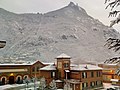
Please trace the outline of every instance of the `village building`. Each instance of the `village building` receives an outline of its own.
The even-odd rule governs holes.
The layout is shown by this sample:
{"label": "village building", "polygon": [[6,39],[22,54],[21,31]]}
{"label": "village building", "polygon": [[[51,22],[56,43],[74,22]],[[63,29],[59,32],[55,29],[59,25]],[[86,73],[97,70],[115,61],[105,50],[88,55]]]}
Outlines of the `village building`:
{"label": "village building", "polygon": [[107,59],[104,63],[100,63],[98,66],[102,68],[103,68],[102,75],[103,73],[103,82],[115,84],[113,85],[120,85],[120,58],[113,58],[108,60]]}
{"label": "village building", "polygon": [[1,80],[0,84],[2,85],[6,84],[10,84],[19,83],[17,84],[23,83],[21,82],[25,79],[29,79],[34,77],[39,78],[40,78],[39,75],[39,68],[46,66],[39,61],[35,61],[33,62],[21,62],[7,63],[0,63],[0,82]]}
{"label": "village building", "polygon": [[94,88],[98,88],[102,87],[102,68],[99,67],[94,65],[82,64],[78,65],[74,64],[71,64],[71,57],[65,54],[61,54],[60,56],[56,57],[56,62],[54,63],[42,63],[38,60],[33,62],[24,62],[21,60],[22,61],[11,62],[7,63],[3,62],[0,63],[0,83],[1,85],[8,84],[12,84],[16,83],[20,84],[23,83],[23,80],[31,80],[33,78],[37,78],[38,80],[42,77],[44,77],[46,81],[47,86],[48,85],[54,80],[55,80],[57,88],[64,88],[64,86],[70,87],[71,90],[89,90]]}
{"label": "village building", "polygon": [[98,67],[98,66],[83,64],[79,65],[75,65],[71,64],[71,57],[65,54],[62,54],[56,58],[57,63],[51,64],[42,68],[40,68],[40,75],[41,77],[45,77],[47,84],[49,84],[53,79],[56,80],[57,86],[59,88],[63,87],[63,85],[68,84],[70,85],[71,89],[72,90],[89,90],[94,88],[98,88],[102,87],[102,68]]}

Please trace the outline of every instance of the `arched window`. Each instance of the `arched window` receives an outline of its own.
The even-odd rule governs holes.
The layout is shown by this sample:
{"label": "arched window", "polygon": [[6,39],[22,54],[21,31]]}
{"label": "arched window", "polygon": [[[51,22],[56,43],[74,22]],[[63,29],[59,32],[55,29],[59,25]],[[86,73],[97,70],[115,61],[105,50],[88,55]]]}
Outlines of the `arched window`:
{"label": "arched window", "polygon": [[16,78],[17,81],[19,79],[22,80],[22,76],[20,75],[19,74]]}
{"label": "arched window", "polygon": [[22,78],[21,74],[20,76],[19,74],[16,78],[16,83],[18,84],[22,84],[23,83]]}
{"label": "arched window", "polygon": [[7,78],[8,77],[4,76],[2,77],[1,78],[1,84],[4,85],[6,84]]}
{"label": "arched window", "polygon": [[28,75],[24,75],[23,79],[28,79],[30,77]]}

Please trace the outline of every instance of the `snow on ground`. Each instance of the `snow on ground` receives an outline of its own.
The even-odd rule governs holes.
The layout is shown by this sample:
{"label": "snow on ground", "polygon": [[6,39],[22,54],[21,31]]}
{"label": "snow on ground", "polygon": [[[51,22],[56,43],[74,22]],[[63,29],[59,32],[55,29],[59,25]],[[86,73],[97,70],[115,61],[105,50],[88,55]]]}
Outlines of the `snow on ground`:
{"label": "snow on ground", "polygon": [[[21,86],[26,87],[26,84],[15,84],[11,85],[7,84],[7,85],[0,86],[0,90],[5,90],[10,88],[21,87]],[[119,88],[119,86],[111,85],[111,83],[103,83],[103,87],[105,88],[100,90],[107,90],[107,88],[115,88],[115,87]],[[30,87],[32,88],[28,88],[34,90],[34,87]],[[34,83],[30,83],[29,85],[33,84]],[[61,90],[63,89],[59,89],[57,90]],[[25,89],[20,89],[23,90]],[[120,89],[116,89],[119,90],[120,90]],[[38,84],[38,83],[37,82],[37,84]]]}
{"label": "snow on ground", "polygon": [[25,84],[15,84],[11,85],[7,84],[8,85],[4,85],[0,86],[0,90],[3,90],[16,87],[23,86],[25,86]]}
{"label": "snow on ground", "polygon": [[[25,88],[27,87],[27,84],[11,84],[13,85],[8,84],[6,85],[4,85],[0,86],[0,90],[4,90],[12,88],[17,88],[18,90],[18,87]],[[35,84],[35,83],[28,83],[28,87],[33,87]],[[39,84],[39,82],[36,82],[36,85],[37,87]],[[22,89],[21,88],[21,90],[22,90]]]}
{"label": "snow on ground", "polygon": [[[103,85],[104,89],[101,90],[107,90],[107,88],[116,88],[114,87],[119,88],[119,86],[113,85],[110,83],[103,83]],[[120,89],[116,89],[119,90],[120,90]]]}

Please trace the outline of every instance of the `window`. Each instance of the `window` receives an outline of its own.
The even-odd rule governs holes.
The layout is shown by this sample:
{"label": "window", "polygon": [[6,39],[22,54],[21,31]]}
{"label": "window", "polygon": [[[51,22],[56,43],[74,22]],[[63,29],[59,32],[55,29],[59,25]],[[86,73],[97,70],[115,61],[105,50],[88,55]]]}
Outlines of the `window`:
{"label": "window", "polygon": [[28,79],[28,75],[26,75],[22,78],[24,79]]}
{"label": "window", "polygon": [[55,76],[55,72],[51,72],[51,78],[54,78]]}
{"label": "window", "polygon": [[96,81],[96,85],[102,85],[102,81]]}
{"label": "window", "polygon": [[99,71],[97,71],[97,77],[100,77],[101,76],[101,72]]}
{"label": "window", "polygon": [[35,67],[33,67],[32,70],[32,72],[35,72]]}
{"label": "window", "polygon": [[94,72],[91,72],[91,77],[94,77]]}
{"label": "window", "polygon": [[64,68],[68,68],[69,66],[69,64],[68,63],[64,63]]}
{"label": "window", "polygon": [[82,88],[88,87],[88,83],[82,83]]}
{"label": "window", "polygon": [[37,67],[37,72],[39,72],[39,67]]}
{"label": "window", "polygon": [[96,81],[95,83],[96,87],[98,85],[98,81]]}
{"label": "window", "polygon": [[62,62],[58,62],[58,68],[62,68]]}
{"label": "window", "polygon": [[82,78],[87,78],[87,72],[82,72]]}

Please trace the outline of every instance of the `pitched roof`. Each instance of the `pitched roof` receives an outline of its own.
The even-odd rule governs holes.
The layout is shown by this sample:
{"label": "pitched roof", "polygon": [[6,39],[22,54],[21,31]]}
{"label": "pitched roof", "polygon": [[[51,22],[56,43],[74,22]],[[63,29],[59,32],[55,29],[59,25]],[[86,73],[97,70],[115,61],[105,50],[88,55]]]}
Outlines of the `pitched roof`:
{"label": "pitched roof", "polygon": [[79,71],[92,70],[101,70],[103,69],[97,66],[93,65],[90,65],[82,64],[77,66],[71,67],[71,70]]}
{"label": "pitched roof", "polygon": [[51,64],[49,65],[39,69],[40,70],[49,70],[47,71],[52,70],[56,70],[56,66],[53,64]]}
{"label": "pitched roof", "polygon": [[8,63],[0,63],[0,66],[19,66],[24,65],[22,66],[27,65],[32,65],[39,61],[39,62],[41,61],[38,60],[29,62],[17,63],[19,62],[18,60],[16,64],[16,62]]}
{"label": "pitched roof", "polygon": [[71,57],[63,53],[60,55],[56,57],[58,58],[71,58]]}

